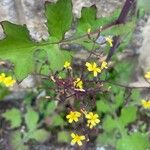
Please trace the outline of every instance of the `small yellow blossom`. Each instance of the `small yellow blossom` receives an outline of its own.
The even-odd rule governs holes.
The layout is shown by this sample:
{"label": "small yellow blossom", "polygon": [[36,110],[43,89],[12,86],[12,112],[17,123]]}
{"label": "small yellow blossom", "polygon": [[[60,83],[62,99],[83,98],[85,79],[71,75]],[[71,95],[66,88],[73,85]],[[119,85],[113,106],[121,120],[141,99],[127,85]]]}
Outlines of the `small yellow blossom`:
{"label": "small yellow blossom", "polygon": [[73,133],[71,133],[72,141],[71,140],[71,145],[75,145],[76,143],[80,146],[84,145],[82,144],[82,140],[85,140],[85,136],[84,135],[80,135]]}
{"label": "small yellow blossom", "polygon": [[64,68],[67,69],[72,69],[71,66],[70,62],[66,61],[64,64]]}
{"label": "small yellow blossom", "polygon": [[113,46],[112,42],[113,44],[113,40],[112,37],[108,36],[109,37],[105,37],[106,40],[109,44],[111,48]]}
{"label": "small yellow blossom", "polygon": [[74,87],[79,89],[83,89],[83,83],[81,79],[79,78],[77,78],[74,82]]}
{"label": "small yellow blossom", "polygon": [[150,100],[147,101],[143,99],[144,100],[141,100],[142,105],[145,109],[150,108]]}
{"label": "small yellow blossom", "polygon": [[5,86],[10,87],[14,85],[16,81],[17,80],[15,80],[10,76],[6,77],[6,76],[3,72],[0,76],[0,83],[3,83]]}
{"label": "small yellow blossom", "polygon": [[76,122],[80,119],[78,119],[81,115],[81,113],[76,111],[72,111],[65,117],[67,118],[69,123],[72,123],[74,121]]}
{"label": "small yellow blossom", "polygon": [[91,128],[92,129],[95,125],[96,127],[96,123],[97,125],[100,121],[98,114],[94,114],[93,112],[90,112],[84,116],[88,119],[87,122],[87,126]]}
{"label": "small yellow blossom", "polygon": [[3,82],[7,87],[9,87],[13,86],[16,81],[14,79],[13,80],[11,76],[9,76],[5,78]]}
{"label": "small yellow blossom", "polygon": [[4,73],[1,73],[0,76],[0,83],[4,81],[5,77],[6,77]]}
{"label": "small yellow blossom", "polygon": [[90,35],[91,29],[90,27],[87,31],[88,35],[89,33]]}
{"label": "small yellow blossom", "polygon": [[97,75],[97,74],[101,72],[101,70],[98,66],[97,68],[97,64],[95,62],[93,63],[86,62],[86,64],[88,71],[94,72],[93,73],[95,78]]}
{"label": "small yellow blossom", "polygon": [[150,79],[150,71],[149,71],[145,74],[145,78]]}
{"label": "small yellow blossom", "polygon": [[108,67],[108,65],[106,61],[103,61],[101,65],[101,70],[109,68]]}

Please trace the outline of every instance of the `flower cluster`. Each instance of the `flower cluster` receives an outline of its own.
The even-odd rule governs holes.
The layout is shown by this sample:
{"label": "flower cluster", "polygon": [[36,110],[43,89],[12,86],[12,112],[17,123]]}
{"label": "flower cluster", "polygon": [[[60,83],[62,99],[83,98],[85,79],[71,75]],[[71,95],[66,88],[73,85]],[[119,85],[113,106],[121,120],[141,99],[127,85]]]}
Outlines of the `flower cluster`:
{"label": "flower cluster", "polygon": [[85,66],[86,65],[88,71],[93,72],[94,77],[97,77],[98,73],[101,73],[103,69],[107,69],[108,68],[107,64],[108,65],[106,61],[103,61],[100,67],[99,68],[95,62],[92,63],[86,62]]}
{"label": "flower cluster", "polygon": [[[91,112],[87,113],[87,112],[82,110],[83,114],[84,114],[86,119],[87,119],[87,127],[89,127],[91,129],[97,125],[100,121],[98,114]],[[80,116],[81,118],[81,113],[77,111],[72,111],[65,117],[67,118],[69,123],[72,123],[73,121],[75,122],[79,121]],[[85,140],[86,139],[84,135],[80,135],[73,133],[71,135],[72,139],[71,144],[73,145],[77,143],[80,147],[82,144],[82,140]]]}
{"label": "flower cluster", "polygon": [[[86,62],[85,66],[86,64],[87,69],[89,72],[93,72],[94,77],[97,77],[98,73],[101,73],[103,69],[107,69],[108,67],[108,65],[106,61],[103,61],[101,64],[101,66],[96,66],[98,65],[94,62],[92,63]],[[72,80],[69,80],[74,82],[72,83],[69,84],[72,85],[73,85],[74,89],[77,90],[81,91],[85,91],[83,86],[83,82],[81,78],[77,77],[76,79],[70,78]],[[66,69],[72,71],[71,63],[67,61],[64,63],[64,67],[63,65],[64,69]],[[50,78],[55,82],[56,82],[56,78],[53,76]],[[63,85],[64,87],[65,83],[65,79],[62,79]],[[61,81],[61,79],[58,80],[60,81],[59,84]]]}
{"label": "flower cluster", "polygon": [[14,85],[16,81],[17,80],[14,80],[11,76],[7,76],[3,73],[1,73],[0,76],[0,83],[4,84],[6,87],[10,87]]}
{"label": "flower cluster", "polygon": [[[103,70],[108,68],[108,65],[106,61],[103,61],[99,64],[95,62],[87,62],[82,66],[86,66],[87,67],[83,67],[82,74],[78,75],[79,76],[74,76],[75,74],[73,71],[71,64],[69,61],[66,61],[63,66],[62,72],[63,71],[67,72],[67,77],[65,78],[59,78],[59,72],[55,73],[52,77],[51,75],[51,79],[55,84],[55,91],[57,88],[57,92],[59,92],[58,99],[63,102],[67,99],[71,97],[73,97],[73,99],[82,100],[84,104],[85,97],[92,98],[89,96],[93,96],[94,97],[99,87],[96,90],[92,89],[91,91],[91,86],[88,85],[92,83],[90,82],[93,82],[93,84],[97,84],[94,79],[92,80],[91,81],[91,76],[88,76],[90,71],[94,77],[97,77]],[[83,140],[87,140],[88,142],[88,136],[86,131],[90,130],[97,126],[100,122],[99,115],[93,112],[88,112],[82,109],[81,110],[80,112],[78,111],[73,110],[72,105],[74,104],[70,103],[72,104],[68,104],[68,108],[72,109],[71,110],[66,116],[66,118],[69,123],[70,124],[79,122],[80,126],[82,123],[82,127],[85,127],[85,130],[81,131],[83,132],[79,134],[75,132],[76,133],[71,133],[72,140],[71,143],[73,145],[78,144],[80,147],[82,144]],[[90,77],[90,80],[87,79]],[[85,68],[85,72],[84,70]]]}

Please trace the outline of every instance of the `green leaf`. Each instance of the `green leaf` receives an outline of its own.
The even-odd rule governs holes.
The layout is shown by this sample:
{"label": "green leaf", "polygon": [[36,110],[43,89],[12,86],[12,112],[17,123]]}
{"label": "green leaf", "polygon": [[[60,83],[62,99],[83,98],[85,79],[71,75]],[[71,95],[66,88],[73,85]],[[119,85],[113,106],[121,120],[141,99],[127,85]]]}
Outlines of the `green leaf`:
{"label": "green leaf", "polygon": [[12,149],[13,150],[29,150],[29,147],[26,145],[24,145],[23,140],[22,140],[20,131],[14,131],[16,132],[12,132],[10,136],[10,145]]}
{"label": "green leaf", "polygon": [[108,132],[110,133],[106,132],[102,132],[104,133],[98,135],[96,141],[97,145],[100,146],[106,146],[110,145],[114,147],[116,144],[116,142],[117,140],[115,136],[116,136],[114,132]]}
{"label": "green leaf", "polygon": [[131,99],[135,101],[139,101],[141,96],[140,95],[140,91],[136,89],[134,89],[133,91],[132,89]]}
{"label": "green leaf", "polygon": [[126,61],[122,61],[120,62],[119,62],[116,64],[114,74],[115,80],[121,82],[122,84],[124,84],[122,83],[127,84],[131,76],[134,65],[135,64],[132,64]]}
{"label": "green leaf", "polygon": [[71,26],[73,14],[72,16],[72,7],[71,0],[59,0],[56,4],[52,3],[50,4],[49,2],[46,6],[46,13],[48,25],[49,30],[51,35],[59,39],[59,40],[63,39],[65,32],[69,30]]}
{"label": "green leaf", "polygon": [[29,73],[33,73],[33,72],[35,69],[34,52],[38,49],[40,49],[46,52],[47,54],[48,60],[50,63],[50,67],[54,70],[60,69],[63,65],[64,61],[69,60],[70,58],[70,53],[65,51],[60,50],[58,45],[56,44],[50,44],[51,42],[55,42],[56,40],[56,38],[52,37],[46,42],[36,43],[30,40],[32,39],[29,38],[29,34],[27,29],[23,26],[15,25],[11,23],[7,22],[3,22],[2,24],[6,35],[7,35],[5,39],[4,40],[0,40],[0,58],[3,59],[7,59],[13,63],[14,63],[15,67],[15,74],[18,80],[25,78]]}
{"label": "green leaf", "polygon": [[33,108],[28,107],[27,109],[27,113],[25,115],[25,122],[27,126],[29,131],[35,130],[37,128],[37,124],[39,119],[39,114],[32,109]]}
{"label": "green leaf", "polygon": [[102,99],[96,102],[97,111],[99,112],[108,113],[106,112],[111,112],[112,110],[109,105],[111,105],[107,103],[109,102],[104,102],[106,101]]}
{"label": "green leaf", "polygon": [[[77,24],[77,28],[76,32],[74,36],[77,37],[81,36],[86,34],[88,29],[91,28],[91,31],[95,31],[95,30],[100,28],[100,27],[112,22],[113,21],[118,17],[120,10],[116,10],[112,16],[108,17],[102,17],[97,19],[96,16],[96,9],[95,7],[92,7],[88,8],[83,8],[82,11],[82,15],[80,19],[78,20]],[[81,45],[86,48],[86,49],[91,50],[93,46],[93,42],[90,41],[88,37],[84,37],[86,38],[79,39],[74,41],[74,43],[80,44]],[[92,34],[91,38],[96,38],[97,34],[93,35]],[[95,44],[95,47],[98,48],[99,46],[99,44]]]}
{"label": "green leaf", "polygon": [[116,25],[110,28],[105,31],[102,32],[102,34],[107,35],[117,36],[118,35],[125,35],[129,33],[134,31],[135,27],[135,24],[136,26],[134,19],[133,21],[125,23],[126,24]]}
{"label": "green leaf", "polygon": [[113,107],[116,109],[121,106],[124,101],[124,91],[122,90],[121,89],[117,95],[116,93],[115,99],[115,103]]}
{"label": "green leaf", "polygon": [[67,143],[71,142],[70,141],[70,136],[68,132],[66,131],[60,131],[62,132],[58,132],[57,138],[58,142]]}
{"label": "green leaf", "polygon": [[121,115],[119,119],[119,123],[123,125],[123,126],[127,126],[128,124],[134,122],[136,120],[137,116],[137,108],[134,106],[130,106],[123,108],[121,111]]}
{"label": "green leaf", "polygon": [[39,130],[35,130],[32,132],[30,133],[29,131],[28,135],[30,139],[34,139],[39,142],[43,142],[47,140],[49,138],[50,134],[51,133],[43,129],[37,129]]}
{"label": "green leaf", "polygon": [[7,87],[1,86],[0,84],[0,101],[4,99],[6,95],[7,96],[10,92]]}
{"label": "green leaf", "polygon": [[57,106],[57,102],[55,101],[50,101],[47,105],[46,111],[46,115],[48,115],[53,114]]}
{"label": "green leaf", "polygon": [[10,121],[11,128],[15,128],[20,126],[22,121],[22,118],[21,113],[19,109],[14,108],[10,110],[9,110],[2,114],[2,115],[6,120]]}
{"label": "green leaf", "polygon": [[54,115],[52,118],[52,126],[63,126],[64,125],[64,121],[61,116],[57,115]]}
{"label": "green leaf", "polygon": [[145,135],[138,132],[137,133],[133,133],[129,136],[127,135],[123,137],[123,138],[118,141],[116,148],[116,150],[145,150],[149,148],[150,148],[150,143],[148,138],[149,137]]}
{"label": "green leaf", "polygon": [[116,128],[117,128],[117,124],[118,122],[109,115],[107,115],[103,122],[103,128],[106,132],[110,132]]}
{"label": "green leaf", "polygon": [[96,16],[97,11],[95,7],[92,7],[88,8],[83,8],[82,10],[82,14],[81,18],[78,21],[76,35],[79,35],[77,36],[81,35],[86,34],[88,29],[91,28],[92,32],[93,31],[96,29],[100,28],[102,26],[112,22],[113,21],[118,17],[120,10],[116,10],[112,16],[108,17],[102,17],[97,19]]}

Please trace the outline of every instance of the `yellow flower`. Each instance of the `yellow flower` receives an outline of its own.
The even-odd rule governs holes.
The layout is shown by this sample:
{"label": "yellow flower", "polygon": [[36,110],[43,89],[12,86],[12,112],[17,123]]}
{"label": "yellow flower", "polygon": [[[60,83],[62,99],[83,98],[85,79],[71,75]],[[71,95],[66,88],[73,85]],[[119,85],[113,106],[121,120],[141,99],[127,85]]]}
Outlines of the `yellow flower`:
{"label": "yellow flower", "polygon": [[150,79],[150,71],[149,71],[145,74],[145,78]]}
{"label": "yellow flower", "polygon": [[145,109],[150,108],[150,100],[147,101],[143,99],[144,100],[141,100],[142,105]]}
{"label": "yellow flower", "polygon": [[91,128],[94,128],[92,127],[96,126],[96,123],[97,125],[100,121],[98,114],[94,114],[93,112],[90,112],[84,116],[88,119],[87,122],[87,126]]}
{"label": "yellow flower", "polygon": [[6,76],[3,72],[0,76],[0,83],[6,84],[4,85],[8,87],[15,85],[13,84],[17,81],[11,78],[13,77],[10,76],[6,77]]}
{"label": "yellow flower", "polygon": [[109,37],[105,37],[106,40],[109,44],[111,48],[113,46],[112,42],[113,44],[113,40],[112,37],[108,36]]}
{"label": "yellow flower", "polygon": [[106,61],[103,61],[101,65],[101,70],[109,68],[108,67],[108,65]]}
{"label": "yellow flower", "polygon": [[76,111],[73,112],[72,110],[66,117],[67,118],[69,123],[72,123],[73,121],[77,122],[79,117],[81,116],[81,113]]}
{"label": "yellow flower", "polygon": [[85,136],[84,135],[80,135],[73,133],[71,133],[72,141],[71,140],[71,145],[75,145],[76,143],[80,146],[82,146],[82,140],[85,140]]}
{"label": "yellow flower", "polygon": [[13,80],[11,76],[9,76],[5,78],[3,82],[7,87],[9,87],[13,86],[16,81],[14,79]]}
{"label": "yellow flower", "polygon": [[4,73],[1,73],[0,76],[0,83],[4,81],[5,77],[6,77]]}
{"label": "yellow flower", "polygon": [[72,69],[71,66],[70,62],[66,61],[64,64],[64,68],[67,69]]}
{"label": "yellow flower", "polygon": [[101,72],[101,70],[98,66],[97,68],[97,64],[95,62],[92,64],[88,62],[86,62],[86,64],[88,71],[94,72],[93,73],[95,78],[97,75],[97,74]]}
{"label": "yellow flower", "polygon": [[81,79],[79,78],[77,78],[75,82],[74,80],[74,87],[81,89],[83,89],[83,83]]}

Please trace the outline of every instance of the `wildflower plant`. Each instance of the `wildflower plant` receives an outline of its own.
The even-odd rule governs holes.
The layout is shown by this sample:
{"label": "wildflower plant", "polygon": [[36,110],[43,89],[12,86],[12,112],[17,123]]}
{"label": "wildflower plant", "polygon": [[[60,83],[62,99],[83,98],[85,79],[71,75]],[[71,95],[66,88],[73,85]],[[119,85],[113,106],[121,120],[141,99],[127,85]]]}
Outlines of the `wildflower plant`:
{"label": "wildflower plant", "polygon": [[[133,148],[132,150],[138,150],[135,148],[139,147],[139,150],[144,150],[150,147],[148,134],[143,130],[136,132],[129,129],[137,122],[138,113],[147,118],[150,114],[143,112],[143,106],[148,112],[149,106],[149,100],[136,101],[140,99],[139,93],[135,90],[140,87],[132,87],[128,85],[117,82],[122,76],[125,82],[128,73],[123,70],[129,70],[131,65],[125,67],[125,63],[119,62],[115,66],[112,66],[111,59],[116,50],[128,44],[131,37],[127,37],[129,33],[134,30],[135,20],[129,17],[130,12],[135,0],[126,0],[121,12],[116,11],[110,18],[102,18],[96,19],[96,9],[93,7],[83,9],[81,18],[78,21],[75,33],[72,38],[64,39],[65,32],[69,30],[73,20],[71,0],[59,0],[56,4],[46,3],[46,16],[48,20],[48,29],[51,35],[47,42],[35,43],[28,38],[27,28],[6,22],[2,23],[4,29],[7,36],[5,40],[0,42],[0,58],[7,59],[7,58],[15,64],[14,73],[18,80],[21,80],[30,73],[36,76],[40,76],[41,81],[37,87],[34,94],[29,98],[25,99],[23,110],[15,109],[3,113],[3,118],[10,122],[10,125],[13,130],[11,137],[11,143],[14,150],[20,150],[18,145],[22,145],[21,149],[29,149],[26,145],[29,140],[32,139],[42,142],[51,136],[49,133],[56,133],[59,142],[66,142],[74,146],[81,146],[86,150],[89,143],[94,141],[96,145],[101,145],[106,146],[110,145],[118,150],[125,150]],[[77,69],[72,58],[72,53],[61,49],[62,44],[73,44],[78,44],[89,50],[88,55],[79,65]],[[0,77],[0,83],[8,87],[13,86],[16,81],[11,77],[1,72]],[[122,42],[123,38],[129,41],[122,46]],[[149,79],[149,71],[144,76],[146,80]],[[17,46],[11,46],[10,41]],[[8,47],[3,45],[9,43]],[[142,127],[138,124],[137,128]],[[12,118],[10,114],[14,114]],[[14,117],[18,118],[15,121]],[[126,21],[131,19],[128,23]],[[60,133],[58,129],[62,130]]]}

